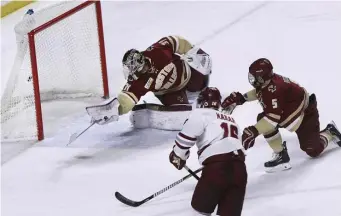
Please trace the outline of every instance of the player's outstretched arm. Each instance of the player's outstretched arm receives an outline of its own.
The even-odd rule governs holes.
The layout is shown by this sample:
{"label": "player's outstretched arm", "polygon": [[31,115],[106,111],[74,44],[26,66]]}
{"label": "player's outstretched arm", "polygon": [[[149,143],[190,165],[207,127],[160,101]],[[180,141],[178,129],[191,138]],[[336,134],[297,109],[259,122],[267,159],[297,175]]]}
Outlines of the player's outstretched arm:
{"label": "player's outstretched arm", "polygon": [[86,107],[86,110],[88,114],[91,118],[91,122],[94,122],[101,125],[107,124],[114,121],[118,121],[120,115],[126,114],[127,113],[132,110],[133,107],[135,106],[139,99],[133,93],[125,91],[121,91],[118,95],[118,96],[107,100],[100,104]]}
{"label": "player's outstretched arm", "polygon": [[249,91],[244,94],[243,95],[244,99],[247,101],[253,101],[257,100],[256,89],[253,89]]}
{"label": "player's outstretched arm", "polygon": [[[255,89],[252,90],[244,94],[242,94],[239,92],[232,92],[229,96],[224,99],[222,103],[222,107],[224,111],[233,110],[236,106],[241,105],[248,101],[252,101],[257,100],[256,91]],[[230,113],[232,113],[231,111]]]}
{"label": "player's outstretched arm", "polygon": [[244,104],[246,101],[246,100],[243,95],[239,92],[232,92],[230,95],[223,100],[222,105],[223,110],[229,109],[232,106],[236,107],[235,106]]}
{"label": "player's outstretched arm", "polygon": [[134,94],[130,92],[123,91],[119,93],[117,98],[119,103],[118,112],[119,110],[119,115],[122,115],[127,113],[132,110],[135,105],[136,105],[139,100]]}

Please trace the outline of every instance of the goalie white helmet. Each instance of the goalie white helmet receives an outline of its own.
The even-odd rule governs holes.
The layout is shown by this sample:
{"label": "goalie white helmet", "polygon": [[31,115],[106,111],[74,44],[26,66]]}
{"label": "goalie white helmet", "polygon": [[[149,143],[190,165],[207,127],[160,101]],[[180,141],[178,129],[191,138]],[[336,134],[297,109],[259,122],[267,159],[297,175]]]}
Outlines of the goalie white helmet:
{"label": "goalie white helmet", "polygon": [[129,49],[124,55],[122,60],[123,68],[123,72],[126,80],[130,76],[135,79],[137,79],[140,72],[141,74],[145,64],[145,58],[142,53],[135,49]]}

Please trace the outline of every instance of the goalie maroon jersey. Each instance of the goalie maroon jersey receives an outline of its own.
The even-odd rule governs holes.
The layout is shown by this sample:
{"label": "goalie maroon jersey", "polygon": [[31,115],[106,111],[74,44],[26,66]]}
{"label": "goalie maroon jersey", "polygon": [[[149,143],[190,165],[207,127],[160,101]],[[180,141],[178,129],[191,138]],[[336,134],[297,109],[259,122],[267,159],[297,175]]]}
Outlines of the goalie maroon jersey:
{"label": "goalie maroon jersey", "polygon": [[276,127],[278,123],[278,125],[283,128],[290,130],[300,118],[303,118],[304,109],[307,107],[309,98],[308,94],[305,89],[298,84],[294,82],[288,78],[277,74],[274,74],[273,78],[267,87],[260,89],[256,89],[256,96],[263,108],[266,120],[274,126]]}
{"label": "goalie maroon jersey", "polygon": [[[180,58],[178,54],[182,54],[192,47],[189,42],[180,37],[176,36],[171,36],[162,38],[142,52],[146,59],[151,64],[151,69],[146,73],[140,75],[137,80],[131,78],[130,76],[122,91],[128,95],[137,103],[139,99],[149,91],[153,91],[156,96],[160,96],[178,91],[185,88],[186,86],[190,86],[191,90],[197,91],[201,90],[203,76],[197,71],[192,68]],[[198,53],[202,54],[206,52],[199,49]],[[197,81],[198,86],[194,85]],[[186,43],[182,42],[186,41]]]}
{"label": "goalie maroon jersey", "polygon": [[175,49],[176,51],[177,41],[172,37],[165,37],[155,43],[146,50],[142,52],[146,59],[150,62],[151,68],[148,72],[143,74],[136,80],[129,78],[123,90],[131,96],[132,96],[135,102],[138,102],[139,99],[149,91],[155,92],[155,95],[161,95],[163,94],[177,91],[183,88],[188,83],[190,76],[191,71],[190,67],[181,60],[179,56],[174,53]]}

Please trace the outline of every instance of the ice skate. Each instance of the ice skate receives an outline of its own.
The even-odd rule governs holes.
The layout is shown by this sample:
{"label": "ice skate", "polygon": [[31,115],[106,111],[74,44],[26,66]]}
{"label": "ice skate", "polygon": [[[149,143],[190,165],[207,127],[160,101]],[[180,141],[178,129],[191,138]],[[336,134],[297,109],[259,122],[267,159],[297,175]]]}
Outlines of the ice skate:
{"label": "ice skate", "polygon": [[286,142],[283,142],[283,149],[281,152],[277,153],[273,153],[273,159],[269,161],[264,163],[265,169],[265,171],[270,173],[273,172],[281,171],[291,169],[290,161],[290,157],[289,157],[286,145]]}
{"label": "ice skate", "polygon": [[324,130],[329,132],[333,137],[333,138],[332,142],[333,141],[338,145],[341,147],[341,134],[336,125],[334,121],[331,121]]}

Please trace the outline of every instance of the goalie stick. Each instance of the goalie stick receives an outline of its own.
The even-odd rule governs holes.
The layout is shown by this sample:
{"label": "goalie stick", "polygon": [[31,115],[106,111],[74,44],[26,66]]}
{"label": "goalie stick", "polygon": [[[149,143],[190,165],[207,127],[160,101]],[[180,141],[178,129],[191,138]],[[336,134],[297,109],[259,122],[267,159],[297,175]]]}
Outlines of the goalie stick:
{"label": "goalie stick", "polygon": [[[134,201],[127,198],[120,193],[119,192],[115,192],[115,197],[121,202],[132,207],[137,207],[147,202],[157,196],[161,194],[179,184],[185,180],[193,176],[192,174],[188,174],[188,175],[166,187],[155,193],[144,199],[140,201]],[[200,172],[203,168],[200,168],[195,171],[190,171],[193,172],[195,174]],[[185,169],[190,172],[189,170],[191,170],[186,166],[185,165]],[[198,177],[197,175],[196,177]]]}
{"label": "goalie stick", "polygon": [[67,145],[67,146],[73,142],[80,136],[84,133],[95,124],[100,120],[96,120],[98,121],[93,121],[89,126],[82,131],[77,133],[77,132],[72,134],[70,137],[69,142]]}

